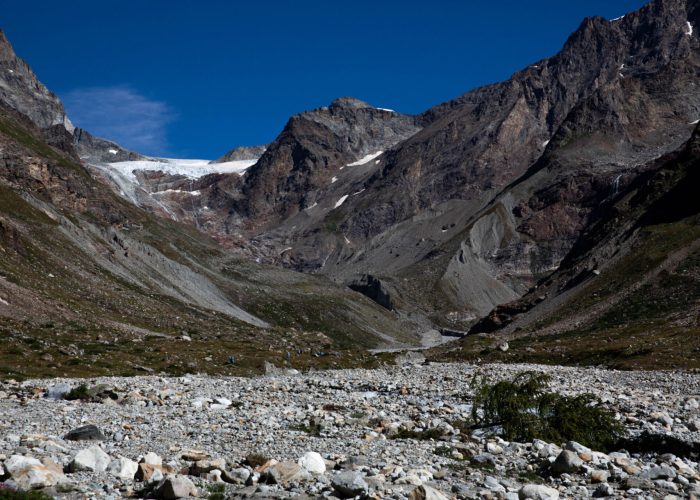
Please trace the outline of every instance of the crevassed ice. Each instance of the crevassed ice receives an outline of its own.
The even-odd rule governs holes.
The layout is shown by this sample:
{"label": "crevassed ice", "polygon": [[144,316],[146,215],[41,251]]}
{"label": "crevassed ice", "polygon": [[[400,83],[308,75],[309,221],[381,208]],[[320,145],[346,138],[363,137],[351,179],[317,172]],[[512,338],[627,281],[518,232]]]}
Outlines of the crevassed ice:
{"label": "crevassed ice", "polygon": [[217,173],[235,173],[239,175],[251,166],[255,164],[258,160],[240,160],[214,164],[210,164],[209,160],[187,159],[164,159],[160,160],[143,160],[116,162],[108,164],[108,168],[121,173],[136,182],[136,177],[133,171],[161,171],[167,174],[174,175],[182,175],[186,177],[194,179],[202,177],[206,175]]}

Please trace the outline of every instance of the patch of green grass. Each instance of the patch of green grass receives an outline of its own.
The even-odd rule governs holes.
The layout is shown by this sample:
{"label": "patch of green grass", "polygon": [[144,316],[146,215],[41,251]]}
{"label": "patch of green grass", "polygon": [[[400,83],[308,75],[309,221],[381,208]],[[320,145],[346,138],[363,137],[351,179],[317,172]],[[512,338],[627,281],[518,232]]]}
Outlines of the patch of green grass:
{"label": "patch of green grass", "polygon": [[48,496],[40,491],[18,491],[7,489],[0,484],[0,500],[51,500],[52,497]]}
{"label": "patch of green grass", "polygon": [[208,500],[224,500],[226,497],[226,486],[222,483],[214,483],[210,482],[206,484],[207,496]]}

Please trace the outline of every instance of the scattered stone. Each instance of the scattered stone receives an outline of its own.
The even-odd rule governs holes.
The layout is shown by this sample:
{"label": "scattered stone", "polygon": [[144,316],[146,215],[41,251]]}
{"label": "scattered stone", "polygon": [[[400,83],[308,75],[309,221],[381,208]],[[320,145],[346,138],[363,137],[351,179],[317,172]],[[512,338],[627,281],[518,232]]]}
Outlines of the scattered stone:
{"label": "scattered stone", "polygon": [[68,432],[63,438],[67,440],[78,441],[104,441],[106,438],[98,427],[94,425],[90,424],[83,426],[79,427]]}
{"label": "scattered stone", "polygon": [[196,461],[204,460],[210,458],[210,454],[199,450],[184,450],[181,455],[182,460],[197,462]]}
{"label": "scattered stone", "polygon": [[111,461],[111,458],[98,446],[92,446],[92,447],[79,451],[75,456],[70,466],[70,470],[73,472],[84,471],[104,472]]}
{"label": "scattered stone", "polygon": [[360,495],[364,495],[368,493],[369,487],[362,474],[357,471],[346,471],[332,477],[331,482],[332,485],[337,494],[342,498],[352,498]]}
{"label": "scattered stone", "polygon": [[147,452],[144,456],[140,463],[142,463],[150,465],[162,465],[162,458],[158,455],[152,452]]}
{"label": "scattered stone", "polygon": [[197,497],[199,492],[190,479],[184,476],[175,475],[164,478],[155,489],[155,494],[156,498],[161,498],[167,500],[172,500],[180,498],[193,497]]}
{"label": "scattered stone", "polygon": [[602,483],[598,485],[593,494],[593,497],[599,498],[613,496],[615,492],[614,488],[610,485],[606,483]]}
{"label": "scattered stone", "polygon": [[112,461],[107,468],[108,472],[121,479],[129,480],[133,480],[138,469],[138,465],[136,462],[124,457],[121,457]]}
{"label": "scattered stone", "polygon": [[594,483],[604,483],[608,481],[609,476],[609,472],[601,470],[594,470],[591,474],[591,482]]}
{"label": "scattered stone", "polygon": [[62,399],[64,395],[71,391],[72,387],[69,383],[58,383],[50,386],[47,389],[45,397],[52,400],[58,400]]}
{"label": "scattered stone", "polygon": [[149,482],[153,480],[154,474],[166,475],[170,474],[174,474],[178,471],[174,467],[167,465],[158,465],[142,463],[138,463],[138,468],[135,475],[135,479],[139,481]]}
{"label": "scattered stone", "polygon": [[221,476],[223,481],[231,484],[236,484],[241,485],[246,484],[251,475],[250,471],[245,468],[237,468],[230,471],[223,470]]}
{"label": "scattered stone", "polygon": [[529,484],[522,487],[518,492],[518,498],[521,500],[556,500],[559,498],[559,494],[558,490],[543,485]]}
{"label": "scattered stone", "polygon": [[409,495],[409,500],[448,500],[448,497],[438,490],[429,486],[425,485],[420,485],[412,491]]}
{"label": "scattered stone", "polygon": [[299,459],[298,464],[303,468],[309,472],[315,474],[323,474],[326,470],[326,466],[325,462],[320,454],[315,452],[307,452]]}
{"label": "scattered stone", "polygon": [[196,476],[210,472],[215,469],[221,471],[225,470],[226,466],[225,460],[221,459],[206,459],[204,460],[200,460],[194,463],[190,470],[190,474]]}
{"label": "scattered stone", "polygon": [[583,465],[583,462],[575,452],[567,450],[563,450],[557,457],[551,468],[552,472],[556,474],[571,473],[578,472]]}
{"label": "scattered stone", "polygon": [[44,463],[34,458],[14,455],[4,462],[4,467],[13,480],[21,490],[30,490],[50,487],[66,481],[65,477],[60,466],[50,461]]}

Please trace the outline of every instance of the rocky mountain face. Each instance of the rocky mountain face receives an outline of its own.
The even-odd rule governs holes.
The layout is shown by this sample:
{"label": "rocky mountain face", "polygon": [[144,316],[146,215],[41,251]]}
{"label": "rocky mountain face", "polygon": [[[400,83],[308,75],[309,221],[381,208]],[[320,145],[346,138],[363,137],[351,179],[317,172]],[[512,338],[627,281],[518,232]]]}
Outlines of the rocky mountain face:
{"label": "rocky mountain face", "polygon": [[216,160],[213,160],[212,163],[222,163],[232,161],[236,161],[253,159],[258,160],[264,153],[268,147],[268,145],[259,145],[257,146],[240,146],[233,149],[226,153]]}
{"label": "rocky mountain face", "polygon": [[[236,254],[257,262],[323,276],[376,302],[372,305],[416,331],[432,335],[438,327],[450,333],[500,331],[508,333],[551,317],[581,284],[601,279],[601,261],[627,252],[635,240],[609,220],[611,210],[620,212],[619,199],[656,175],[670,159],[694,154],[692,135],[700,116],[699,51],[700,2],[696,0],[658,0],[619,19],[587,18],[558,54],[515,73],[509,80],[477,89],[416,116],[405,115],[351,98],[339,98],[326,107],[294,115],[270,146],[238,147],[212,163],[184,160],[147,160],[81,130],[69,130],[56,121],[65,114],[56,99],[36,119],[43,147],[56,147],[66,159],[82,158],[90,167],[89,173],[112,187],[119,197],[170,220],[190,224]],[[40,95],[20,89],[7,105],[25,114],[41,106]],[[4,59],[19,67],[11,48],[6,48]],[[582,260],[583,249],[603,253]],[[27,66],[26,86],[37,81]],[[662,182],[655,197],[674,187]],[[382,338],[381,329],[369,327],[375,339]]]}
{"label": "rocky mountain face", "polygon": [[[0,330],[5,346],[0,352],[0,364],[8,376],[55,376],[62,373],[81,375],[136,372],[145,365],[172,373],[207,370],[209,352],[227,351],[238,359],[234,366],[215,365],[230,374],[261,371],[266,360],[283,363],[285,352],[293,352],[300,366],[344,366],[372,361],[357,346],[412,345],[418,339],[414,326],[397,320],[394,314],[363,296],[323,278],[257,264],[237,257],[191,226],[150,214],[112,192],[94,170],[79,162],[79,145],[94,140],[100,148],[113,146],[76,129],[73,134],[60,123],[43,129],[45,113],[38,122],[14,107],[20,100],[0,102],[0,318]],[[153,341],[164,344],[153,348]]]}
{"label": "rocky mountain face", "polygon": [[71,134],[74,127],[66,115],[63,105],[57,96],[48,90],[37,78],[27,63],[17,57],[11,45],[0,29],[0,99],[8,106],[27,116],[41,129],[48,129],[58,125],[63,125]]}
{"label": "rocky mountain face", "polygon": [[[595,214],[556,271],[545,276],[526,294],[518,300],[498,306],[471,328],[471,334],[496,333],[514,345],[526,345],[539,356],[551,356],[554,349],[560,359],[613,364],[624,368],[657,367],[675,368],[693,363],[700,351],[698,312],[700,268],[700,205],[694,192],[700,170],[700,130],[696,127],[690,140],[679,149],[643,165],[642,173],[624,187],[619,187],[595,209]],[[566,338],[576,339],[576,343],[562,342]]]}
{"label": "rocky mountain face", "polygon": [[387,110],[375,108],[364,102],[350,98],[342,98],[334,101],[329,106],[292,117],[276,140],[269,146],[256,165],[247,172],[239,196],[232,200],[231,215],[228,224],[232,226],[241,226],[255,233],[262,228],[269,228],[309,207],[318,202],[325,188],[333,182],[333,177],[345,166],[367,156],[389,148],[420,130],[419,122],[416,118]]}
{"label": "rocky mountain face", "polygon": [[[474,90],[453,101],[432,108],[416,119],[424,128],[386,151],[377,161],[362,166],[329,187],[330,200],[302,213],[284,212],[290,218],[256,238],[260,248],[271,248],[267,258],[297,269],[323,273],[349,284],[359,274],[374,274],[403,303],[427,312],[438,323],[464,328],[497,305],[520,298],[544,276],[556,270],[589,225],[596,219],[596,207],[643,173],[651,160],[680,147],[689,137],[700,114],[700,90],[697,86],[699,40],[693,28],[700,24],[696,1],[660,0],[612,22],[601,18],[586,19],[557,55],[517,72],[510,80]],[[261,160],[246,182],[245,195],[233,208],[237,215],[254,216],[249,206],[269,204],[270,196],[261,196],[264,174],[274,176],[275,169]],[[306,188],[295,185],[295,199],[302,199]]]}

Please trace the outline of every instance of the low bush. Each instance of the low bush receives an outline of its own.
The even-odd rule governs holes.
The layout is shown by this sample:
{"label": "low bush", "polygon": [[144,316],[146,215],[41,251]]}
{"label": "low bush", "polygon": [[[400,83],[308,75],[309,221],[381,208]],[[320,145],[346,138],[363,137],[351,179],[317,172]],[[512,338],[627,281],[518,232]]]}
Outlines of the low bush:
{"label": "low bush", "polygon": [[80,385],[72,389],[63,395],[63,399],[71,401],[76,400],[89,400],[91,397],[88,387],[84,384],[80,384]]}
{"label": "low bush", "polygon": [[520,373],[511,381],[501,381],[490,385],[483,376],[477,374],[472,381],[474,396],[472,415],[476,427],[500,426],[504,439],[523,442],[541,439],[549,442],[560,443],[572,440],[594,449],[607,450],[614,446],[625,434],[624,427],[616,420],[613,412],[603,407],[595,396],[589,393],[570,397],[547,391],[551,377],[543,373],[529,371]]}

